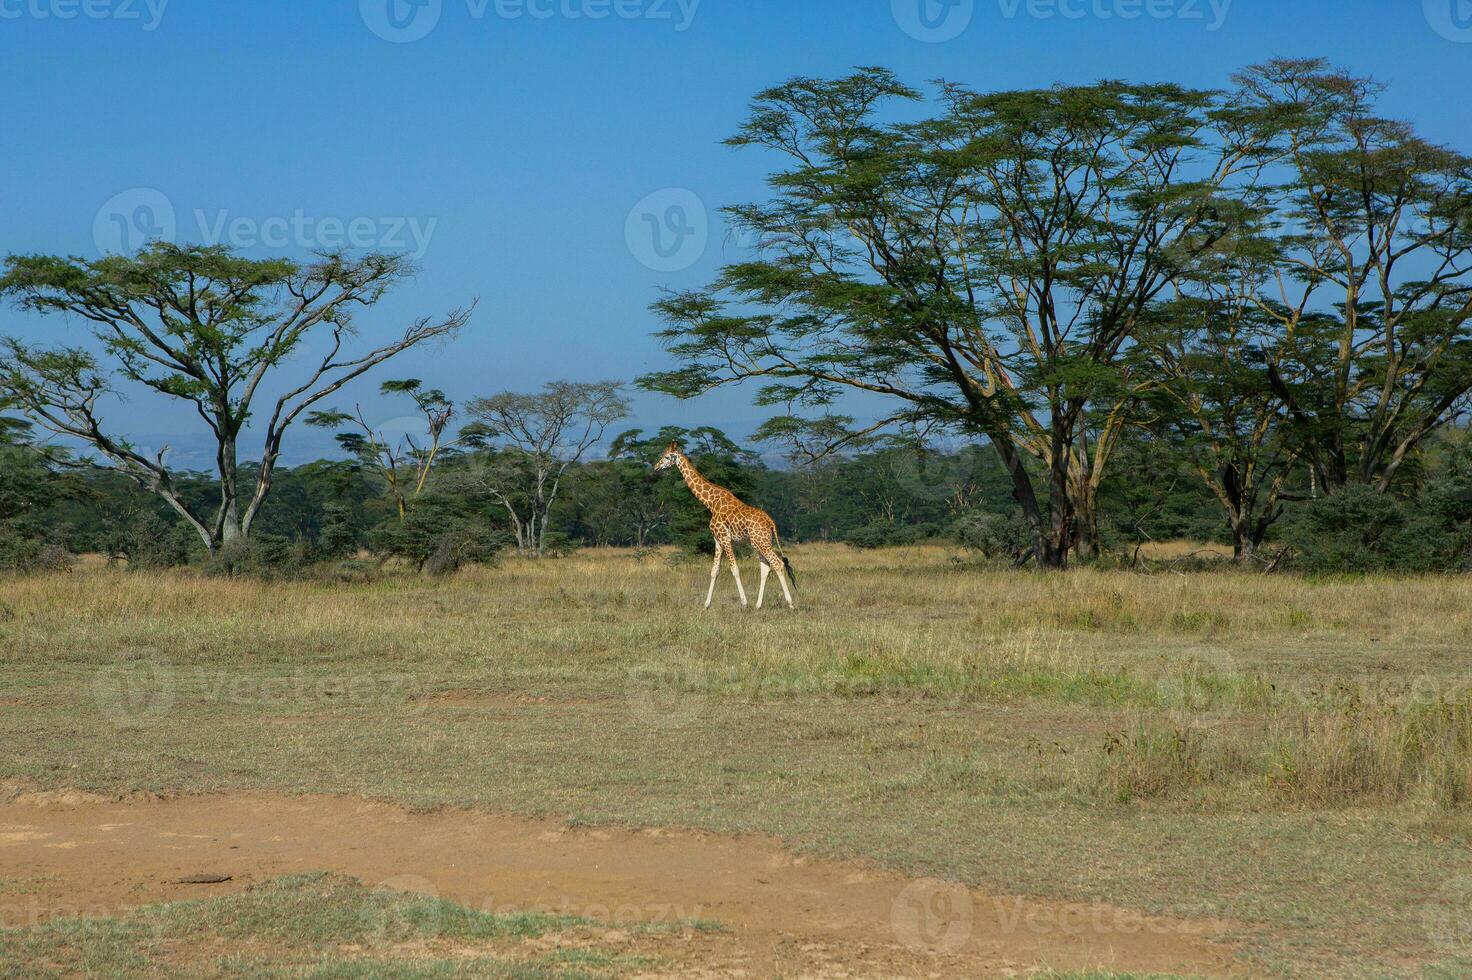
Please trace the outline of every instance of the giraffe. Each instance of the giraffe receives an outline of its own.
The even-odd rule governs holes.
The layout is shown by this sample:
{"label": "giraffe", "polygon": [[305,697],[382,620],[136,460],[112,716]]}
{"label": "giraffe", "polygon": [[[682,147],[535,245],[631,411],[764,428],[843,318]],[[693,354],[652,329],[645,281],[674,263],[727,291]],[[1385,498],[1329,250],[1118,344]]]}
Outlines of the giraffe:
{"label": "giraffe", "polygon": [[745,540],[750,543],[762,562],[756,608],[762,608],[768,575],[775,570],[788,607],[795,608],[789,584],[790,564],[782,553],[774,520],[765,512],[742,502],[734,494],[703,477],[675,441],[671,442],[654,466],[656,471],[677,467],[692,493],[711,513],[710,529],[715,541],[715,554],[705,606],[710,609],[723,555],[729,562],[743,609],[748,603],[733,549],[733,541]]}

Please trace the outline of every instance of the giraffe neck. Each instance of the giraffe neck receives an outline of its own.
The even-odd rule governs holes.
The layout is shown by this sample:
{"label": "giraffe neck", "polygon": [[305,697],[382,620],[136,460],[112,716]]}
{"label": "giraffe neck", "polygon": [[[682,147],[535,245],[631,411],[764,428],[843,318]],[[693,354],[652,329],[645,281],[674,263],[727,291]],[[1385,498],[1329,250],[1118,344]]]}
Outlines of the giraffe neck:
{"label": "giraffe neck", "polygon": [[713,509],[715,498],[722,489],[717,485],[703,477],[696,468],[684,454],[676,455],[676,464],[689,489],[696,498],[709,509]]}

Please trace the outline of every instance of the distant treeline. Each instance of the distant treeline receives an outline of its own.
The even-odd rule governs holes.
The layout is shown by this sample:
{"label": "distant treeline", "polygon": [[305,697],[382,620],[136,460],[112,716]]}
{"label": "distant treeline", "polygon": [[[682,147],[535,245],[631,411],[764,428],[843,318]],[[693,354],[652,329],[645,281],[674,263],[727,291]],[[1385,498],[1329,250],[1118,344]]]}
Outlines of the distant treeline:
{"label": "distant treeline", "polygon": [[[771,466],[715,429],[666,429],[652,436],[633,430],[614,437],[608,457],[570,464],[549,515],[544,553],[551,557],[577,547],[677,545],[693,552],[709,548],[708,516],[675,473],[654,474],[649,462],[670,439],[681,440],[705,474],[772,513],[789,540],[839,542],[862,548],[944,541],[979,559],[1018,565],[1029,562],[1027,528],[1010,493],[1010,479],[990,448],[949,452],[901,444],[802,465]],[[492,491],[485,475],[523,462],[514,450],[444,447],[423,493],[403,515],[384,472],[360,456],[277,469],[272,495],[261,513],[249,550],[222,559],[258,570],[289,570],[366,554],[440,572],[517,548],[517,536],[504,502]],[[1419,570],[1463,571],[1472,565],[1472,437],[1458,429],[1433,442],[1394,493],[1351,492],[1315,497],[1307,484],[1272,533],[1259,564],[1292,555],[1284,566],[1320,571]],[[94,553],[138,568],[218,562],[163,500],[124,477],[104,470],[55,467],[24,438],[24,426],[10,424],[0,447],[0,568],[62,568],[75,554]],[[1121,446],[1117,468],[1101,490],[1102,561],[1128,564],[1145,542],[1182,539],[1231,545],[1231,535],[1219,505],[1192,472],[1188,447],[1143,438]],[[179,493],[202,510],[219,497],[218,483],[207,473],[180,474]]]}

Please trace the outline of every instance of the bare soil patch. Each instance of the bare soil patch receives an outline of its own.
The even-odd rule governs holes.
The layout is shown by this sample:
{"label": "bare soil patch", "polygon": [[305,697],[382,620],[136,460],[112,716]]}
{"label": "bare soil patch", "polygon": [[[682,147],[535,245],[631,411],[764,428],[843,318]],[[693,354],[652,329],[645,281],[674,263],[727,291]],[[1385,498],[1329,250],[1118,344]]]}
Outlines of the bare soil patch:
{"label": "bare soil patch", "polygon": [[[421,891],[486,911],[546,911],[583,916],[624,929],[668,928],[657,972],[683,975],[993,977],[1045,967],[1218,975],[1234,972],[1228,948],[1213,939],[1236,927],[1224,921],[1151,918],[1110,906],[1043,902],[991,895],[938,882],[918,881],[874,868],[795,855],[770,838],[719,836],[687,831],[582,828],[476,810],[446,809],[425,813],[359,798],[241,794],[107,800],[84,794],[22,794],[0,804],[0,908],[9,927],[66,914],[112,914],[131,906],[234,892],[277,876],[323,870],[353,875],[371,886]],[[199,876],[229,878],[216,884],[183,883]]]}

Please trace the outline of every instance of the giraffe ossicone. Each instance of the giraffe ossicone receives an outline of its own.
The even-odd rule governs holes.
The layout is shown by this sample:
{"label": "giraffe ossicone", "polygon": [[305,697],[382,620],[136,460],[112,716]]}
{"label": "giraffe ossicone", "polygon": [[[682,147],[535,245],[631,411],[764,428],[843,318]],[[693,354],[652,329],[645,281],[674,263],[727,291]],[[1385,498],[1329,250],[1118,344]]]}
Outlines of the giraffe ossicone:
{"label": "giraffe ossicone", "polygon": [[678,468],[692,494],[711,514],[710,529],[715,541],[715,554],[704,608],[711,606],[723,555],[729,562],[742,606],[747,607],[747,599],[732,545],[740,539],[749,542],[761,561],[760,581],[755,608],[762,608],[768,575],[774,570],[789,608],[795,608],[790,585],[790,564],[782,553],[775,522],[765,511],[744,503],[731,492],[703,477],[676,442],[672,441],[655,464],[656,471],[674,467]]}

